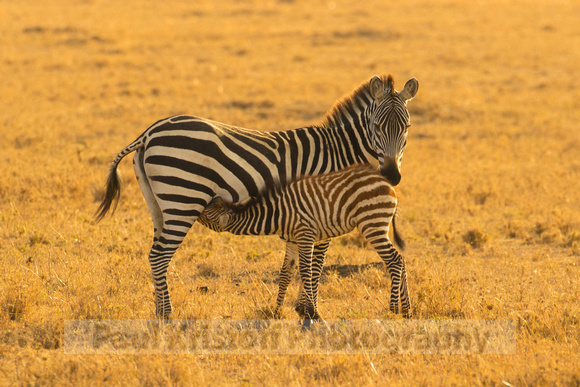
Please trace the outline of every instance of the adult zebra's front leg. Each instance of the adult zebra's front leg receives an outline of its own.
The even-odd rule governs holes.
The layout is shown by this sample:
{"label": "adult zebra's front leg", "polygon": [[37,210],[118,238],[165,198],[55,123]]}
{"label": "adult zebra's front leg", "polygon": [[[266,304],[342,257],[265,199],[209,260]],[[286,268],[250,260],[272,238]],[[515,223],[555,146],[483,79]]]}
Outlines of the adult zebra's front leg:
{"label": "adult zebra's front leg", "polygon": [[282,305],[286,295],[287,289],[292,280],[292,278],[295,272],[295,269],[298,264],[298,247],[295,243],[291,242],[287,242],[284,260],[282,267],[280,271],[279,280],[279,289],[274,314],[276,317],[280,317]]}

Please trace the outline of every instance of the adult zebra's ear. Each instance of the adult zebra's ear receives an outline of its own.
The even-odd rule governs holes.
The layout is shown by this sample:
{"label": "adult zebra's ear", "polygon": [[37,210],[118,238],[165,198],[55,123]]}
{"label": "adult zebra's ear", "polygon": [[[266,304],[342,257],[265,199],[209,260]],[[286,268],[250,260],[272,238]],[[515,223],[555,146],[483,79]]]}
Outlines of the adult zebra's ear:
{"label": "adult zebra's ear", "polygon": [[370,82],[370,92],[372,97],[376,100],[378,100],[384,97],[386,92],[385,90],[385,86],[382,79],[378,76],[374,75]]}
{"label": "adult zebra's ear", "polygon": [[405,85],[403,89],[398,93],[400,97],[405,103],[412,99],[416,94],[418,90],[419,85],[417,80],[415,78],[411,78]]}

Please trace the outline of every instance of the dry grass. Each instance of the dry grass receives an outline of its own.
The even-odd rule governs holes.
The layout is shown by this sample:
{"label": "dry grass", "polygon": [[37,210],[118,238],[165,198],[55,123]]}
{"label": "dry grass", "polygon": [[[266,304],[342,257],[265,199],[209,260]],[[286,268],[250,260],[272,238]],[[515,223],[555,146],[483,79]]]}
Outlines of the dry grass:
{"label": "dry grass", "polygon": [[[439,385],[446,384],[579,385],[579,374],[580,182],[580,99],[578,5],[569,1],[414,1],[393,3],[277,1],[260,2],[171,2],[4,1],[0,15],[1,124],[0,235],[0,384],[272,384],[354,384]],[[126,182],[117,214],[96,226],[91,221],[111,157],[155,120],[174,114],[187,113],[263,130],[294,128],[317,120],[336,99],[378,72],[393,72],[398,89],[413,75],[421,82],[418,95],[409,105],[413,124],[402,168],[400,227],[407,240],[407,261],[412,299],[418,318],[511,319],[517,322],[517,354],[508,356],[379,355],[285,356],[79,356],[63,354],[62,332],[65,319],[145,319],[153,317],[153,289],[146,257],[153,230],[129,161],[120,166]],[[170,265],[170,284],[177,318],[258,318],[274,303],[283,245],[278,239],[218,235],[196,225]],[[335,266],[326,275],[321,289],[320,312],[327,318],[389,318],[387,282],[375,254],[354,234],[331,246],[328,263]],[[361,270],[341,271],[341,265],[354,265]],[[294,317],[287,300],[285,317]]]}

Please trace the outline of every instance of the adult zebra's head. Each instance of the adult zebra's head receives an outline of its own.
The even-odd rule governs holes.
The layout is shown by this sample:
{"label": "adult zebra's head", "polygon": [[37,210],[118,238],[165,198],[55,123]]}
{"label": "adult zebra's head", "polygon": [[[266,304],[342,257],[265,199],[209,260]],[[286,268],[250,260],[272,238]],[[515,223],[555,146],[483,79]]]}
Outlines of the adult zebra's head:
{"label": "adult zebra's head", "polygon": [[371,145],[376,153],[379,161],[381,172],[393,185],[397,185],[401,179],[400,169],[402,156],[406,147],[408,127],[410,126],[410,118],[406,105],[416,94],[418,90],[418,82],[415,78],[409,79],[401,92],[395,92],[392,74],[385,77],[374,76],[370,81],[369,86],[370,94],[373,99],[367,112],[368,122],[370,133]]}

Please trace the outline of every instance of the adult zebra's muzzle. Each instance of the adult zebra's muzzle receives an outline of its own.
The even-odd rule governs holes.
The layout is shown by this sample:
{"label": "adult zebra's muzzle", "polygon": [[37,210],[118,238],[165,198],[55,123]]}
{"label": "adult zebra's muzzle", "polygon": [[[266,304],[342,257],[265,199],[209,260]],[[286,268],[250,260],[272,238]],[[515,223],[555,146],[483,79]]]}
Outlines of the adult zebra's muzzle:
{"label": "adult zebra's muzzle", "polygon": [[381,166],[380,170],[382,175],[394,186],[398,185],[401,179],[401,175],[397,163],[394,159],[389,157],[385,157]]}

